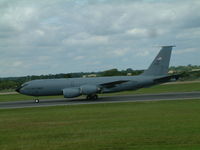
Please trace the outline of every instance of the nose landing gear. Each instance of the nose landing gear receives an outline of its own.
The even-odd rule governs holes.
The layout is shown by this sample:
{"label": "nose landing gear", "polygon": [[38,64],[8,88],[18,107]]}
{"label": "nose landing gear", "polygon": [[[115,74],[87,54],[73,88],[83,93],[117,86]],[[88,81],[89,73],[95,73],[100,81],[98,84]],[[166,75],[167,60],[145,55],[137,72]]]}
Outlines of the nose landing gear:
{"label": "nose landing gear", "polygon": [[35,99],[35,103],[39,103],[39,99]]}

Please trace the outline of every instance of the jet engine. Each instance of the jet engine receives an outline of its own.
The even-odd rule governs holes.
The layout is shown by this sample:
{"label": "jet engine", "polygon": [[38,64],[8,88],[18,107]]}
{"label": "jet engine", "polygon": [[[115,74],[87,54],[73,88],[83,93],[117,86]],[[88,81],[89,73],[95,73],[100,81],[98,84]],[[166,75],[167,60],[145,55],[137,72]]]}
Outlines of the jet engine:
{"label": "jet engine", "polygon": [[78,87],[74,88],[69,88],[63,89],[63,94],[65,98],[71,98],[76,97],[81,95],[80,88],[76,88]]}
{"label": "jet engine", "polygon": [[69,88],[67,88],[63,89],[63,94],[65,98],[70,98],[77,97],[81,95],[90,95],[95,94],[99,92],[100,92],[100,88],[95,85],[83,85],[79,87]]}
{"label": "jet engine", "polygon": [[100,88],[95,85],[83,85],[80,87],[81,93],[81,94],[85,95],[89,95],[94,94],[100,92]]}

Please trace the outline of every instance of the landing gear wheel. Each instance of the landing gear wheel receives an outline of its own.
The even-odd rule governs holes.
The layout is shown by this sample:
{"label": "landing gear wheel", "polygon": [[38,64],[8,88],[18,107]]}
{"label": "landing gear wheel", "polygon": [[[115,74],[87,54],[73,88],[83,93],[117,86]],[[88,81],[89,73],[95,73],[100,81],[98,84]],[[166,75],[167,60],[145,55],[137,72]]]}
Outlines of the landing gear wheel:
{"label": "landing gear wheel", "polygon": [[87,95],[86,99],[89,100],[91,99],[91,95]]}
{"label": "landing gear wheel", "polygon": [[96,95],[87,95],[86,99],[89,100],[94,100],[98,99],[98,95],[94,94]]}
{"label": "landing gear wheel", "polygon": [[95,99],[98,99],[98,95],[95,95],[94,94],[93,99],[97,100]]}
{"label": "landing gear wheel", "polygon": [[35,99],[35,103],[39,103],[39,99]]}

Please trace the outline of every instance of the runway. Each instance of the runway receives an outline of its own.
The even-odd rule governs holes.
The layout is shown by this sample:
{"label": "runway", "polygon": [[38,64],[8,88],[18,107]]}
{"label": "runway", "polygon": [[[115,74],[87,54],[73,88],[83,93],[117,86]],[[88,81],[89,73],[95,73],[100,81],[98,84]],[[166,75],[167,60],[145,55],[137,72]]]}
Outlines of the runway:
{"label": "runway", "polygon": [[58,99],[44,100],[40,100],[40,102],[36,104],[34,100],[29,100],[10,102],[0,102],[0,109],[17,108],[36,107],[54,106],[65,105],[75,105],[90,104],[109,103],[115,103],[128,102],[147,101],[154,101],[171,100],[198,99],[200,99],[200,92],[184,92],[182,93],[173,93],[153,94],[139,94],[135,95],[115,96],[103,96],[101,97],[97,100],[86,100],[82,98],[68,99]]}

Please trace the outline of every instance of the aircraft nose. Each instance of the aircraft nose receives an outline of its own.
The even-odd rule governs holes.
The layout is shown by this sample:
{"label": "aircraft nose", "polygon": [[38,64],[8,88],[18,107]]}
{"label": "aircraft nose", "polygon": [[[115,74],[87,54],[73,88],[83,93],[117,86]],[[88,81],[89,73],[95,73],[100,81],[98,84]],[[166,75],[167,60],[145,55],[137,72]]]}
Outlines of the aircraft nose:
{"label": "aircraft nose", "polygon": [[23,87],[20,86],[18,87],[17,87],[15,91],[19,93],[20,93],[20,89]]}

